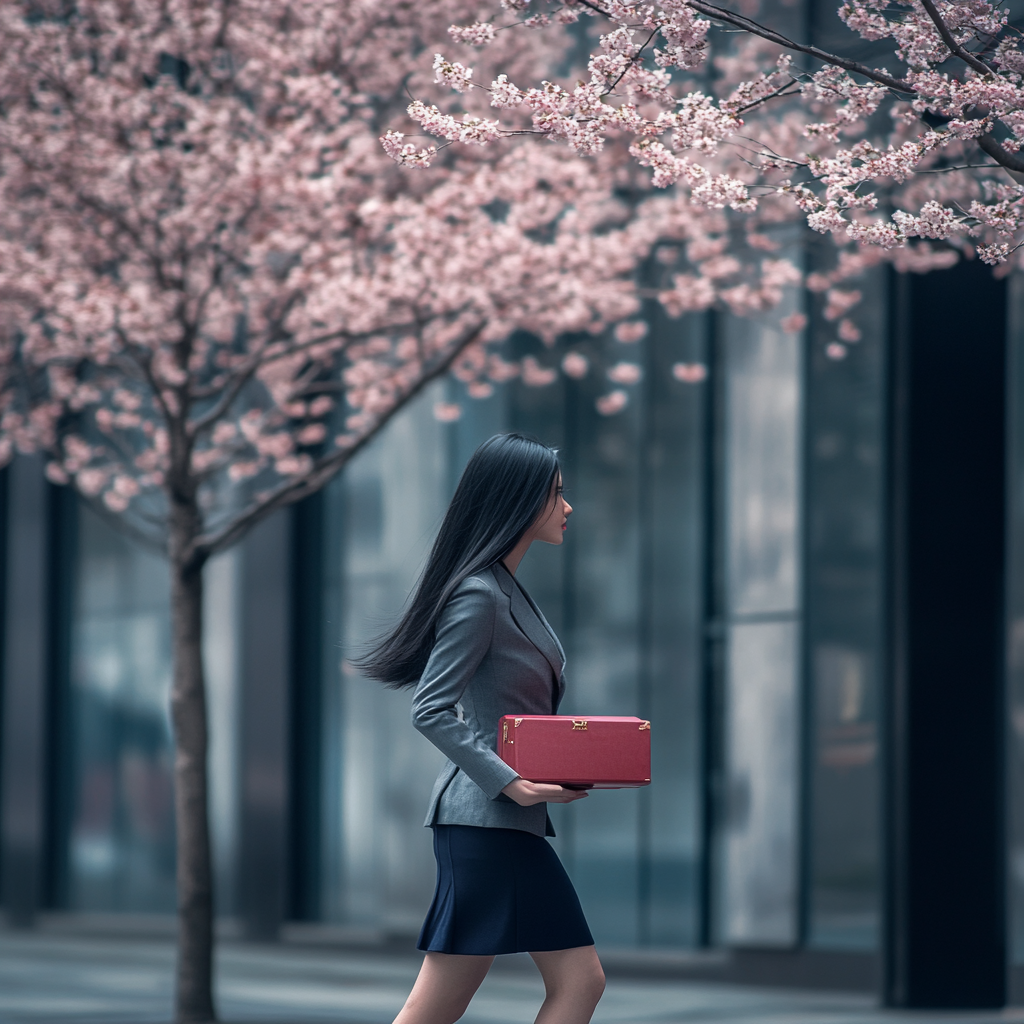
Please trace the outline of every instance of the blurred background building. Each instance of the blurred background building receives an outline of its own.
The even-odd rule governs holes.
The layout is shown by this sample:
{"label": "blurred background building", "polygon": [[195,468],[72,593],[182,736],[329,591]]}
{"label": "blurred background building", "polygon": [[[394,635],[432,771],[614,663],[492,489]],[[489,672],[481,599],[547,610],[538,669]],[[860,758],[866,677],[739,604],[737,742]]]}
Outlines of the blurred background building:
{"label": "blurred background building", "polygon": [[[540,388],[510,381],[485,400],[466,400],[455,382],[440,382],[408,409],[324,493],[274,518],[208,567],[207,639],[213,824],[219,913],[255,938],[273,938],[295,921],[372,939],[414,937],[431,896],[435,868],[422,816],[441,756],[409,726],[409,697],[360,678],[347,659],[395,617],[413,584],[462,468],[476,444],[500,429],[526,430],[561,450],[567,496],[575,508],[564,547],[531,551],[520,574],[568,650],[566,714],[634,714],[653,720],[653,784],[645,790],[602,793],[554,812],[558,851],[576,884],[600,947],[625,951],[724,949],[727,976],[884,989],[892,1000],[924,1005],[996,1005],[1024,989],[1024,843],[1024,420],[1024,290],[970,263],[922,278],[872,271],[858,315],[863,337],[838,360],[825,354],[832,328],[807,296],[808,329],[786,334],[778,319],[802,308],[799,296],[761,321],[714,314],[670,320],[652,307],[648,337],[632,344],[580,339],[596,369]],[[28,926],[41,915],[171,915],[174,905],[167,567],[20,457],[4,473],[0,895],[10,922]],[[624,411],[601,416],[594,400],[608,390],[599,363],[638,361],[645,370]],[[544,348],[525,336],[510,343],[550,363]],[[462,417],[442,423],[434,406],[458,402]]]}

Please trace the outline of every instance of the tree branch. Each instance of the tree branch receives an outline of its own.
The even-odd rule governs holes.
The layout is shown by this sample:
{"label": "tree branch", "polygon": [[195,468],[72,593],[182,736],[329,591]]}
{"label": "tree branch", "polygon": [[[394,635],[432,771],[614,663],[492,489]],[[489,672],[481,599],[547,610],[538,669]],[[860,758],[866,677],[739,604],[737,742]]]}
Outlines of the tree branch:
{"label": "tree branch", "polygon": [[816,46],[799,43],[778,32],[750,19],[704,0],[687,0],[687,6],[708,17],[734,26],[791,50],[809,55],[826,63],[860,75],[899,92],[915,95],[916,89],[905,81],[869,67],[857,61],[822,50]]}
{"label": "tree branch", "polygon": [[[194,441],[202,431],[226,414],[243,389],[263,363],[266,350],[272,345],[276,344],[285,319],[300,297],[298,292],[291,292],[273,323],[270,336],[265,345],[255,351],[226,384],[222,395],[208,411],[188,422],[185,427],[187,436]],[[289,349],[288,354],[293,354]]]}
{"label": "tree branch", "polygon": [[960,45],[953,36],[948,26],[931,0],[921,0],[922,5],[937,28],[941,37],[951,52],[977,71],[986,76],[993,74],[993,69],[983,61]]}
{"label": "tree branch", "polygon": [[137,543],[149,550],[167,557],[167,543],[164,535],[165,523],[154,521],[154,525],[161,531],[161,535],[152,534],[139,527],[126,516],[109,510],[102,501],[92,496],[86,495],[72,483],[65,485],[71,488],[90,508],[101,519],[114,531],[125,533]]}
{"label": "tree branch", "polygon": [[791,80],[770,94],[753,101],[738,109],[734,112],[737,116],[741,115],[747,111],[776,98],[785,97],[797,94],[799,90],[798,88],[791,92],[786,91],[799,84],[795,80]]}
{"label": "tree branch", "polygon": [[635,54],[631,57],[629,62],[616,79],[606,91],[605,95],[613,94],[615,89],[631,67],[638,63],[644,51],[657,34],[658,29],[655,29]]}
{"label": "tree branch", "polygon": [[1013,174],[1019,174],[1024,173],[1024,158],[1017,154],[1007,151],[992,134],[986,134],[976,140],[979,146],[984,152],[995,160],[1003,167]]}
{"label": "tree branch", "polygon": [[[343,339],[350,343],[422,327],[422,322],[410,321],[383,326],[373,330],[356,333],[351,333],[343,329],[319,335],[284,347],[267,355],[268,349],[280,343],[280,339],[271,340],[259,350],[241,367],[225,393],[210,410],[190,422],[188,429],[193,438],[224,415],[238,396],[246,382],[250,380],[257,370],[282,359],[288,358],[327,343]],[[437,319],[458,317],[467,311],[465,307],[438,316]]]}
{"label": "tree branch", "polygon": [[485,323],[480,323],[469,331],[437,365],[424,375],[379,419],[375,425],[352,446],[323,458],[302,478],[284,482],[262,499],[255,502],[217,530],[198,536],[192,543],[188,558],[205,559],[233,545],[252,527],[279,509],[299,501],[317,492],[334,476],[386,426],[396,414],[431,383],[446,373],[467,347],[477,340],[485,327]]}

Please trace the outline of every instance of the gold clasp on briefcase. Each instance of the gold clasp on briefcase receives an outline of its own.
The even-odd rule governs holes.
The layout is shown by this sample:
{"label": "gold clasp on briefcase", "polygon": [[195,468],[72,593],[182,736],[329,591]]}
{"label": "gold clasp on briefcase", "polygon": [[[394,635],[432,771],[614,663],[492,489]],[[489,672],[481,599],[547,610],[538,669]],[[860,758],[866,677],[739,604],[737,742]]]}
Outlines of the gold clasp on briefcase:
{"label": "gold clasp on briefcase", "polygon": [[588,722],[584,719],[580,720],[572,719],[572,731],[586,731],[588,727]]}

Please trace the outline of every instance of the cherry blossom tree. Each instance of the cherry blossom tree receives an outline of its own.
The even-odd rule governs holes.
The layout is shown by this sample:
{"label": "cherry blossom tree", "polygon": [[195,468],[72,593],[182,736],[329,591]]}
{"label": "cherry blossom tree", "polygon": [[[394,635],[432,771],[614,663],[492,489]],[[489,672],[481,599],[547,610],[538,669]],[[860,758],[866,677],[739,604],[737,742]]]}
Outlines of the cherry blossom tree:
{"label": "cherry blossom tree", "polygon": [[[716,248],[727,232],[709,232],[686,253],[694,269],[661,293],[669,310],[704,308],[716,302],[742,307],[755,260],[743,260],[734,223],[747,219],[747,243],[771,249],[762,226],[800,219],[834,243],[832,270],[812,273],[805,282],[812,291],[825,292],[824,315],[838,324],[829,352],[839,358],[860,333],[848,314],[860,294],[836,286],[884,259],[902,270],[929,270],[975,255],[1005,272],[1023,240],[1024,53],[1008,12],[984,0],[846,0],[836,13],[848,29],[849,52],[830,52],[783,30],[795,21],[784,5],[738,4],[739,10],[701,0],[501,0],[474,21],[450,26],[451,41],[432,61],[436,79],[461,95],[465,110],[450,102],[437,106],[417,97],[408,107],[408,117],[441,145],[414,145],[394,126],[381,138],[385,150],[400,164],[427,166],[452,143],[486,146],[519,136],[540,136],[596,161],[613,149],[649,171],[649,184],[706,209],[726,211],[735,228],[729,243]],[[569,25],[587,55],[563,75],[521,80],[508,68],[496,76],[478,74],[473,50],[485,53],[512,33],[564,37]],[[866,42],[881,67],[858,59]]]}
{"label": "cherry blossom tree", "polygon": [[[637,312],[633,271],[655,237],[616,195],[613,169],[562,150],[510,145],[448,157],[421,175],[411,176],[386,157],[376,140],[414,92],[432,88],[430,71],[420,74],[420,53],[476,8],[465,0],[440,0],[428,6],[397,0],[13,0],[0,7],[0,455],[43,452],[51,481],[71,485],[124,528],[163,547],[171,569],[179,950],[175,1009],[179,1021],[212,1021],[212,875],[207,818],[207,719],[201,644],[204,564],[261,519],[321,488],[410,400],[454,367],[477,397],[517,373],[535,385],[549,382],[552,368],[502,358],[499,343],[519,328],[550,342],[566,332],[596,332]],[[493,57],[520,75],[536,75],[557,58],[557,48],[509,34]]]}

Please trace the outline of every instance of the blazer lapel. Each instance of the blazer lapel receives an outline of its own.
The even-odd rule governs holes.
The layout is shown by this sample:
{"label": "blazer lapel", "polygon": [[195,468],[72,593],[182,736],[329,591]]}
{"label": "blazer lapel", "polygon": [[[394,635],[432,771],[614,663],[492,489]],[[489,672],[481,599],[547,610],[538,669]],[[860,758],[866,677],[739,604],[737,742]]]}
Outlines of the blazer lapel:
{"label": "blazer lapel", "polygon": [[516,583],[516,587],[526,599],[532,610],[547,632],[557,651],[558,656],[559,673],[564,667],[566,659],[564,651],[556,634],[548,622],[540,609],[526,590]]}
{"label": "blazer lapel", "polygon": [[501,588],[510,598],[510,610],[513,618],[520,629],[544,656],[551,666],[556,680],[560,680],[564,664],[564,655],[561,646],[539,611],[522,588],[501,564],[496,564],[493,570]]}

